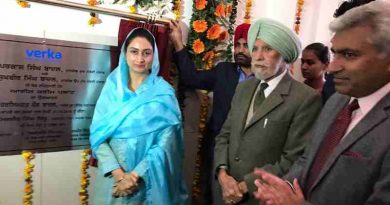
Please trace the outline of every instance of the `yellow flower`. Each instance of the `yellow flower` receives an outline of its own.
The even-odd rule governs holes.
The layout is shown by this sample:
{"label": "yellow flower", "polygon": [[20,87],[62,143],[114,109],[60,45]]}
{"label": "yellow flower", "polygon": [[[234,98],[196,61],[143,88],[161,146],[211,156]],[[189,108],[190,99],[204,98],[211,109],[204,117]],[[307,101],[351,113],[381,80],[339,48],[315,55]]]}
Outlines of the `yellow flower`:
{"label": "yellow flower", "polygon": [[26,2],[21,0],[17,0],[17,3],[20,7],[25,8],[29,8],[30,7],[29,3]]}
{"label": "yellow flower", "polygon": [[175,19],[178,20],[181,18],[181,15],[180,11],[176,10],[174,11],[175,17]]}
{"label": "yellow flower", "polygon": [[32,175],[30,173],[26,173],[25,171],[24,176],[24,178],[27,179],[27,180],[32,178]]}
{"label": "yellow flower", "polygon": [[90,26],[94,26],[98,21],[97,17],[91,17],[88,22],[89,27]]}
{"label": "yellow flower", "polygon": [[133,5],[129,7],[129,12],[132,13],[136,13],[137,12],[137,8]]}
{"label": "yellow flower", "polygon": [[26,161],[31,159],[32,157],[32,153],[28,151],[22,151],[22,158],[23,156],[24,160],[26,160]]}

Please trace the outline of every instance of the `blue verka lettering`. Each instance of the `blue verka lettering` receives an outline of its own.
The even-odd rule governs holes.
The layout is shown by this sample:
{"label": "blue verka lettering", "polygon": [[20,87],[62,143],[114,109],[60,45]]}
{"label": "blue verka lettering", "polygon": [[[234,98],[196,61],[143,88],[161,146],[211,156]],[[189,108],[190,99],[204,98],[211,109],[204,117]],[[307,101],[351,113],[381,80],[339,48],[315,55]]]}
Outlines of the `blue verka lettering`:
{"label": "blue verka lettering", "polygon": [[27,59],[41,61],[57,61],[61,60],[62,56],[62,53],[60,52],[56,52],[50,49],[44,50],[34,50],[26,49],[25,52]]}

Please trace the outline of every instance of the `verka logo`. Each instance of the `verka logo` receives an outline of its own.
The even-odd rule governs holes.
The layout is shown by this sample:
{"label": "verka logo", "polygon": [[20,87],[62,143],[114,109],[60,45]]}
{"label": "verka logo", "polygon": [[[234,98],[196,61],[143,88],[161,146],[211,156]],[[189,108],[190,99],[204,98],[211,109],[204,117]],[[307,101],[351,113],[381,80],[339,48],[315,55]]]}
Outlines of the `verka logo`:
{"label": "verka logo", "polygon": [[26,49],[25,52],[27,60],[39,61],[43,62],[54,61],[60,61],[62,58],[62,53],[53,51],[51,49],[43,50],[34,50]]}

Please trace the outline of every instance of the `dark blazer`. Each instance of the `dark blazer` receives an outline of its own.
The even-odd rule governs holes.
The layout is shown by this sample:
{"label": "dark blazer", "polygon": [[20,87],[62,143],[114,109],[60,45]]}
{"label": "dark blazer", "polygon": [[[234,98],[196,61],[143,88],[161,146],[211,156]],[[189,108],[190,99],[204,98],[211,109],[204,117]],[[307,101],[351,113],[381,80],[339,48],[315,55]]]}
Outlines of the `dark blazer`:
{"label": "dark blazer", "polygon": [[[385,97],[378,102],[374,107],[348,134],[335,149],[334,153],[330,156],[330,160],[326,163],[318,178],[305,194],[307,200],[304,204],[335,205],[364,205],[368,204],[377,205],[386,205],[390,204],[390,92]],[[301,187],[305,188],[309,169],[324,137],[339,111],[349,102],[350,97],[335,93],[328,101],[321,113],[314,127],[312,134],[312,142],[307,148],[304,155],[296,162],[289,173],[285,177],[289,179],[298,178]]]}
{"label": "dark blazer", "polygon": [[258,205],[258,201],[253,198],[252,194],[255,190],[254,182],[255,178],[253,171],[255,167],[263,168],[279,176],[284,175],[296,159],[303,153],[306,142],[303,136],[309,129],[316,118],[321,108],[321,99],[318,93],[313,89],[295,80],[287,73],[273,91],[264,101],[247,126],[245,126],[248,112],[252,97],[260,80],[254,78],[245,81],[239,84],[233,99],[230,111],[228,117],[223,126],[220,133],[216,138],[214,171],[221,165],[226,165],[230,175],[239,181],[245,181],[249,191],[250,196],[247,200],[239,204],[254,204]]}
{"label": "dark blazer", "polygon": [[208,70],[197,71],[195,66],[189,55],[188,51],[185,49],[182,50],[174,54],[174,61],[179,69],[181,82],[190,88],[208,90],[214,92],[212,112],[210,119],[207,124],[207,127],[210,133],[214,136],[218,134],[227,116],[230,109],[230,104],[234,94],[238,82],[239,76],[238,68],[236,64],[227,62],[223,62],[216,65],[214,69]]}

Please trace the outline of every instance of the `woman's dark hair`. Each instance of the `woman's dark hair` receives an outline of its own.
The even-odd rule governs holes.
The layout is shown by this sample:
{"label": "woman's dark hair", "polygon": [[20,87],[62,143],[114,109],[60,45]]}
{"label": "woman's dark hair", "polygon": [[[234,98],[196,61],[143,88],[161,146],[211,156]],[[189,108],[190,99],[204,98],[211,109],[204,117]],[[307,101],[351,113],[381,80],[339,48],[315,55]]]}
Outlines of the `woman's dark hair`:
{"label": "woman's dark hair", "polygon": [[324,64],[328,64],[330,61],[330,53],[328,47],[321,43],[312,43],[304,48],[304,50],[310,50],[314,52],[314,53],[320,61]]}
{"label": "woman's dark hair", "polygon": [[133,39],[137,37],[142,37],[146,39],[152,46],[154,52],[154,47],[155,43],[154,38],[151,33],[147,30],[143,28],[135,28],[130,35],[126,40],[124,44],[124,51],[126,52],[128,46]]}

